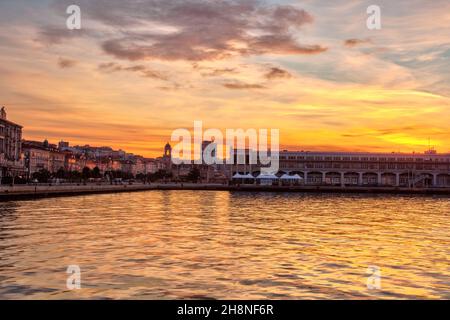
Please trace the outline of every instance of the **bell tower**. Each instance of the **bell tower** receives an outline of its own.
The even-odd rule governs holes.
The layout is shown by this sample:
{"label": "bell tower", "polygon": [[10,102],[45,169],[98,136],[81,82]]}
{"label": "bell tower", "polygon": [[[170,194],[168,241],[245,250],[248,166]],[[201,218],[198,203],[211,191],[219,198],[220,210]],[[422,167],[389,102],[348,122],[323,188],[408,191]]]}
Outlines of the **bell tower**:
{"label": "bell tower", "polygon": [[172,153],[172,148],[170,144],[168,143],[167,143],[164,148],[163,163],[167,172],[171,172],[172,170],[172,157],[171,159]]}
{"label": "bell tower", "polygon": [[167,158],[171,159],[171,155],[172,149],[171,145],[168,142],[165,146],[164,151],[164,158]]}

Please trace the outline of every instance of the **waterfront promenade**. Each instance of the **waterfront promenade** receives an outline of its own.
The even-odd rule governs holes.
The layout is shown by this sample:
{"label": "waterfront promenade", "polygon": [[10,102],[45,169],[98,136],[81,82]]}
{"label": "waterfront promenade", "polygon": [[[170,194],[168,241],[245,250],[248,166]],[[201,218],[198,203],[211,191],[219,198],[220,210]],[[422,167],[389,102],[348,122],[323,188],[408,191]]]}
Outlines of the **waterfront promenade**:
{"label": "waterfront promenade", "polygon": [[155,183],[149,184],[135,183],[133,184],[120,184],[116,185],[104,184],[75,184],[53,185],[46,184],[34,185],[28,185],[0,186],[0,201],[27,199],[88,194],[103,193],[134,192],[152,190],[204,190],[227,191],[268,192],[298,192],[349,193],[414,194],[429,194],[450,195],[450,188],[410,188],[388,187],[355,187],[323,186],[273,186],[251,185],[234,185],[191,183]]}

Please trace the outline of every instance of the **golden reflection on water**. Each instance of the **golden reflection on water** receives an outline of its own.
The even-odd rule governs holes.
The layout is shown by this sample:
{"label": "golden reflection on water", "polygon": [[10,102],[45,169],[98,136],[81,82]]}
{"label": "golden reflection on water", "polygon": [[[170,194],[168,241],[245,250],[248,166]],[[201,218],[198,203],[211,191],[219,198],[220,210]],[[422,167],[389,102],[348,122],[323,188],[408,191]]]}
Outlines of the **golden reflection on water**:
{"label": "golden reflection on water", "polygon": [[[72,197],[0,203],[0,298],[9,299],[70,299],[74,298],[187,299],[203,298],[246,299],[399,298],[450,298],[449,229],[450,199],[443,197],[374,196],[367,195],[323,195],[181,191],[151,191],[147,192]],[[66,287],[68,265],[80,265],[82,290],[69,291]],[[373,291],[366,288],[368,265],[381,268],[381,288]]]}

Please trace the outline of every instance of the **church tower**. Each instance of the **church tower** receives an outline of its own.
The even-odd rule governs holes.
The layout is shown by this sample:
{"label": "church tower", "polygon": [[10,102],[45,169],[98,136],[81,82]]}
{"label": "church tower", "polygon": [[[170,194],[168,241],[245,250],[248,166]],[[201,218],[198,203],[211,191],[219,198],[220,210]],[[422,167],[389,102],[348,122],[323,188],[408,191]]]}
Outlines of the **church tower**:
{"label": "church tower", "polygon": [[171,145],[168,142],[165,146],[164,151],[164,158],[167,158],[171,159],[171,155],[172,149]]}
{"label": "church tower", "polygon": [[166,171],[168,172],[172,172],[172,157],[171,159],[172,153],[172,148],[170,144],[168,143],[167,143],[164,148],[163,163]]}

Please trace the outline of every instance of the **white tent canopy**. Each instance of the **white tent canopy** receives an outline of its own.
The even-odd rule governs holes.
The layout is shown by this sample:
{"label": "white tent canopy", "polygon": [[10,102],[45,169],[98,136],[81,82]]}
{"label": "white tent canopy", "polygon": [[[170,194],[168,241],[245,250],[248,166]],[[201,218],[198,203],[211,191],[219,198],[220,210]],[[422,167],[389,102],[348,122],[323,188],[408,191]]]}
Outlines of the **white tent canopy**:
{"label": "white tent canopy", "polygon": [[236,173],[233,177],[232,175],[232,179],[254,179],[256,178],[249,173],[245,175],[238,173]]}
{"label": "white tent canopy", "polygon": [[284,180],[292,180],[299,181],[297,180],[302,180],[304,179],[297,174],[290,176],[292,175],[285,174],[279,179]]}
{"label": "white tent canopy", "polygon": [[260,174],[256,179],[273,180],[277,180],[279,179],[276,175],[272,174]]}

